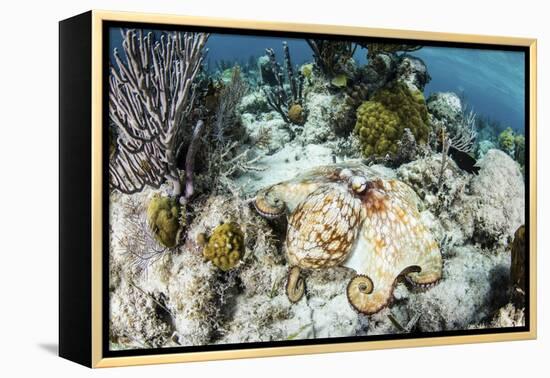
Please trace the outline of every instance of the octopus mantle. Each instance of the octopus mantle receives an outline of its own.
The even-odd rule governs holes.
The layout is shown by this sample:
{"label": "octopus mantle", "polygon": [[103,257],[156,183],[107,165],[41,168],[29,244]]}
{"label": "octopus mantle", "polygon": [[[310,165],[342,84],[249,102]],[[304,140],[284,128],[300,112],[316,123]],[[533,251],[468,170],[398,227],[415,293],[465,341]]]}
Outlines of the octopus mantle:
{"label": "octopus mantle", "polygon": [[[255,206],[259,213],[269,218],[288,215],[288,225],[285,247],[288,262],[291,266],[306,269],[316,269],[343,266],[353,269],[357,274],[347,285],[347,294],[350,304],[358,311],[365,314],[374,314],[389,304],[397,278],[403,276],[414,285],[428,287],[440,280],[442,272],[442,257],[437,243],[422,221],[418,210],[419,198],[409,186],[397,180],[380,178],[369,168],[359,163],[345,163],[316,168],[290,180],[273,185],[260,191],[256,197]],[[300,299],[293,287],[287,286],[287,293],[294,293],[290,299],[294,302]],[[299,284],[296,270],[292,270],[290,283]]]}

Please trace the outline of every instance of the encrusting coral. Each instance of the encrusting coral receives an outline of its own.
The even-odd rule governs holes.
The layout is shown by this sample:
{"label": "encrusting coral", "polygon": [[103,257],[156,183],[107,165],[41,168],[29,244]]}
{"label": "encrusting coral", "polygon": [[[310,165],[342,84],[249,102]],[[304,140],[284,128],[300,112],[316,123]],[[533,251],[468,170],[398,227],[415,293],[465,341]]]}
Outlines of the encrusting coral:
{"label": "encrusting coral", "polygon": [[[227,222],[216,227],[206,243],[205,240],[200,241],[201,245],[205,243],[203,251],[203,256],[210,261],[216,266],[223,271],[228,271],[237,265],[243,256],[244,250],[244,235],[237,223],[231,222]],[[205,234],[200,234],[203,239]]]}
{"label": "encrusting coral", "polygon": [[429,83],[431,79],[427,69],[426,65],[422,59],[406,54],[400,57],[397,64],[396,74],[399,80],[407,85],[409,89],[423,91],[427,83]]}
{"label": "encrusting coral", "polygon": [[403,83],[395,82],[389,86],[377,91],[370,100],[363,103],[357,110],[357,120],[354,132],[358,135],[361,144],[363,155],[368,158],[377,157],[394,156],[398,151],[398,144],[407,128],[412,132],[417,144],[423,144],[427,142],[430,129],[427,109],[422,93],[418,91],[412,91]]}
{"label": "encrusting coral", "polygon": [[476,208],[473,198],[467,195],[470,179],[470,175],[459,168],[453,159],[449,159],[442,172],[441,170],[443,154],[431,154],[427,156],[402,165],[396,170],[397,177],[411,187],[421,199],[424,206],[437,218],[445,232],[448,243],[461,245],[472,237],[474,230],[474,219]]}
{"label": "encrusting coral", "polygon": [[[420,200],[409,186],[397,180],[386,180],[377,178],[374,172],[362,164],[346,163],[337,165],[318,167],[291,180],[274,185],[259,192],[256,198],[255,205],[260,214],[270,218],[290,213],[285,244],[287,259],[290,265],[306,269],[328,268],[343,265],[356,271],[357,275],[349,282],[347,290],[349,302],[359,312],[369,314],[378,312],[390,303],[396,278],[403,275],[414,285],[426,287],[435,283],[441,278],[442,260],[438,245],[429,231],[422,223],[417,207]],[[295,293],[290,282],[295,282],[294,286],[303,284],[297,277],[297,273],[291,269],[287,293]]]}
{"label": "encrusting coral", "polygon": [[175,199],[168,197],[164,197],[156,193],[151,199],[147,208],[147,222],[156,240],[165,247],[172,248],[178,244],[181,230],[180,221],[180,207],[178,203]]}
{"label": "encrusting coral", "polygon": [[367,64],[362,70],[362,75],[370,92],[375,92],[389,83],[393,80],[401,81],[412,89],[423,90],[425,85],[430,79],[424,63],[419,59],[407,54],[397,54],[401,51],[405,52],[417,50],[423,46],[413,45],[399,45],[389,44],[365,43],[361,42],[358,44],[367,49]]}

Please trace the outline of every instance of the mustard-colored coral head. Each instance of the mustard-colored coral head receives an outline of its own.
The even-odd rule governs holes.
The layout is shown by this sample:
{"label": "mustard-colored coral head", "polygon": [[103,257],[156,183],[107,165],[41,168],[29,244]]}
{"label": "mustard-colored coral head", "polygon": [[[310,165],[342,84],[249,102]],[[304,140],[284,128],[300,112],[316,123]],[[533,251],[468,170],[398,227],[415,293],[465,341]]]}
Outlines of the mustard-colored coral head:
{"label": "mustard-colored coral head", "polygon": [[175,199],[167,197],[163,197],[158,194],[155,194],[149,203],[147,210],[147,222],[156,240],[165,247],[172,248],[178,244],[181,227],[179,220],[180,210],[178,202]]}
{"label": "mustard-colored coral head", "polygon": [[300,71],[305,78],[309,79],[312,77],[313,69],[313,64],[309,63],[311,64],[305,64],[300,67]]}
{"label": "mustard-colored coral head", "polygon": [[215,228],[207,244],[203,250],[203,256],[220,269],[224,271],[228,271],[237,265],[241,259],[244,253],[244,235],[237,223],[229,222],[220,225]]}
{"label": "mustard-colored coral head", "polygon": [[331,83],[334,86],[338,88],[342,88],[347,86],[348,80],[348,78],[346,74],[338,74],[332,78]]}
{"label": "mustard-colored coral head", "polygon": [[429,131],[428,113],[422,93],[418,91],[411,92],[405,84],[396,82],[376,92],[370,100],[363,103],[357,110],[357,119],[355,131],[359,138],[363,155],[367,157],[383,157],[387,155],[394,156],[398,151],[398,143],[401,139],[405,128],[409,128],[413,134],[417,143],[422,144],[427,142]]}
{"label": "mustard-colored coral head", "polygon": [[296,103],[289,108],[288,113],[288,119],[294,124],[299,125],[303,125],[305,122],[305,116],[303,107],[300,104]]}
{"label": "mustard-colored coral head", "polygon": [[386,108],[383,104],[373,101],[366,101],[357,109],[357,119],[355,131],[359,138],[363,155],[369,157],[374,155],[382,157],[389,153],[392,153],[393,145],[397,140],[398,132],[400,128],[399,119],[397,115]]}

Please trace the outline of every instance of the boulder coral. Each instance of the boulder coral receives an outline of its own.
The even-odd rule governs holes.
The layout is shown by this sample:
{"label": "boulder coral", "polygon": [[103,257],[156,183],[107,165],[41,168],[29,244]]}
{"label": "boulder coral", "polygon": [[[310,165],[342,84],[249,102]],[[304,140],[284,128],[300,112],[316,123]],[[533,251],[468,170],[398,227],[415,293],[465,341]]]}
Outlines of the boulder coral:
{"label": "boulder coral", "polygon": [[357,121],[355,130],[361,142],[362,152],[365,157],[369,157],[373,155],[382,156],[388,153],[394,154],[397,153],[397,138],[399,125],[400,121],[397,115],[389,110],[382,103],[371,101],[365,101],[357,110]]}
{"label": "boulder coral", "polygon": [[231,222],[227,222],[216,227],[203,250],[203,256],[210,261],[216,266],[223,271],[227,271],[233,268],[238,264],[242,257],[244,252],[244,235],[237,223]]}
{"label": "boulder coral", "polygon": [[147,218],[148,224],[156,240],[163,246],[169,248],[175,247],[178,243],[180,230],[180,219],[179,221],[180,208],[176,200],[169,197],[163,197],[159,194],[155,194],[149,203],[147,210]]}
{"label": "boulder coral", "polygon": [[357,110],[357,120],[355,128],[355,132],[358,136],[361,143],[362,152],[365,157],[377,157],[394,156],[398,151],[399,142],[403,136],[404,130],[409,128],[418,144],[426,144],[430,130],[428,114],[424,98],[420,91],[411,91],[404,83],[394,83],[376,92],[370,100],[363,103]]}
{"label": "boulder coral", "polygon": [[461,245],[471,239],[474,231],[476,207],[473,198],[467,194],[470,182],[470,175],[460,169],[453,160],[449,160],[442,172],[441,170],[442,158],[441,154],[433,154],[400,166],[397,170],[397,177],[411,187],[421,199],[424,206],[436,216],[444,230],[448,244]]}
{"label": "boulder coral", "polygon": [[477,163],[480,167],[479,175],[473,177],[470,186],[470,193],[475,197],[477,204],[474,239],[486,247],[505,247],[513,236],[518,227],[525,223],[525,185],[519,164],[501,150],[489,150],[485,156]]}

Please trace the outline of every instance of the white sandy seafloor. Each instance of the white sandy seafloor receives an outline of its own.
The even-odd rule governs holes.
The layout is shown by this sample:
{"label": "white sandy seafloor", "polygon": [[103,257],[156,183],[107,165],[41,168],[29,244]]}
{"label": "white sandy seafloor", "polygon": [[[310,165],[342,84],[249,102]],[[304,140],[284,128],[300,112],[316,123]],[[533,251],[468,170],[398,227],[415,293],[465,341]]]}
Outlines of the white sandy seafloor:
{"label": "white sandy seafloor", "polygon": [[[396,178],[410,185],[423,201],[422,218],[440,244],[444,262],[442,280],[434,287],[424,291],[409,287],[402,281],[396,285],[392,304],[371,317],[359,314],[348,304],[345,289],[354,272],[343,267],[307,272],[306,293],[298,303],[292,304],[284,293],[288,267],[282,249],[285,221],[267,221],[258,215],[248,201],[261,188],[293,177],[311,167],[357,158],[352,141],[340,139],[332,132],[331,115],[338,107],[338,98],[324,93],[309,93],[308,102],[316,104],[300,134],[291,142],[281,118],[275,113],[243,111],[241,121],[252,136],[260,126],[272,128],[271,143],[266,149],[250,147],[260,158],[255,164],[263,170],[244,173],[233,178],[233,184],[243,190],[240,199],[228,193],[201,199],[195,206],[196,216],[188,227],[186,241],[178,249],[155,255],[142,271],[135,263],[131,253],[145,253],[141,249],[154,246],[144,220],[147,200],[158,190],[147,189],[135,195],[111,194],[110,307],[110,348],[117,349],[162,347],[253,342],[472,329],[477,328],[523,326],[525,321],[523,308],[516,308],[510,301],[510,242],[516,229],[524,223],[524,181],[519,165],[506,154],[496,149],[490,150],[477,162],[481,169],[477,175],[463,172],[451,160],[445,172],[442,192],[437,191],[441,161],[441,154],[430,154],[394,169],[379,165],[374,166],[381,176]],[[245,235],[246,253],[239,266],[224,274],[203,258],[195,239],[199,233],[209,232],[225,219],[239,223]],[[244,101],[258,101],[260,95],[252,92]],[[143,241],[130,240],[140,233]]]}

